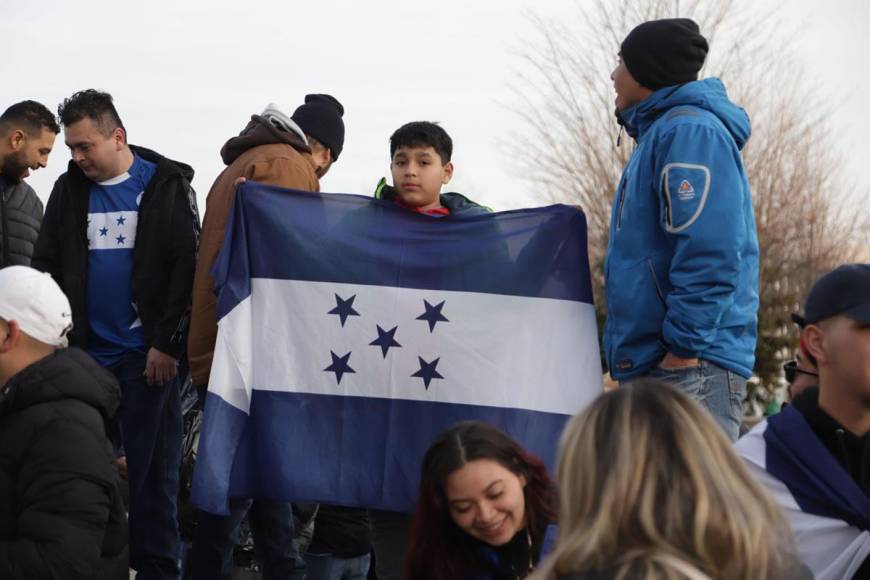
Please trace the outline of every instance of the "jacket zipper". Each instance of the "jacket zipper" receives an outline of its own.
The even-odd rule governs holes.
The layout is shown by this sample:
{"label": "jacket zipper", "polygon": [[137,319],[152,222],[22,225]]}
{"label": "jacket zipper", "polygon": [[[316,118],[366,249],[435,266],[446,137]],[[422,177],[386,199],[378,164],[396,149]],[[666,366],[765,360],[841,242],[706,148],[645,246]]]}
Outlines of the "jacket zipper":
{"label": "jacket zipper", "polygon": [[625,199],[625,184],[626,180],[624,176],[620,183],[617,206],[617,215],[616,226],[617,230],[621,229],[622,215]]}
{"label": "jacket zipper", "polygon": [[662,304],[666,307],[666,303],[653,266],[652,260],[648,257],[646,260],[658,297]]}

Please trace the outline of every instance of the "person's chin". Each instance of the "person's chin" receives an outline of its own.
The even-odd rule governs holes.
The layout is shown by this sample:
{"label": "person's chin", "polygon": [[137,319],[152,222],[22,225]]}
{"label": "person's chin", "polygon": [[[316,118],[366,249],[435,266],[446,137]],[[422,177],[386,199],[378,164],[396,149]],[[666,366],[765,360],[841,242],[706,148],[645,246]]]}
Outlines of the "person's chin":
{"label": "person's chin", "polygon": [[497,532],[498,533],[488,534],[481,530],[477,531],[476,537],[481,541],[495,547],[501,546],[509,542],[513,537],[515,532],[512,527],[510,521],[505,520]]}
{"label": "person's chin", "polygon": [[86,177],[93,181],[97,182],[106,181],[101,176],[99,172],[95,168],[92,167],[85,169],[80,168]]}

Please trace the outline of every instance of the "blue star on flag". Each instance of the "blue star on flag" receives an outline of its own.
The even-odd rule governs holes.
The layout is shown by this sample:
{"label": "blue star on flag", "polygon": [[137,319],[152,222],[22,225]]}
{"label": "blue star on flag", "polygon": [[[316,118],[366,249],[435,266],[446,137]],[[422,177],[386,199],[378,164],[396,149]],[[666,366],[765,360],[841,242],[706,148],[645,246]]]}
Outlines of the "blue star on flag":
{"label": "blue star on flag", "polygon": [[332,359],[332,364],[325,368],[323,372],[334,372],[338,383],[340,383],[344,373],[355,373],[355,370],[351,368],[348,363],[351,355],[351,351],[340,357],[336,355],[333,351],[330,351]]}
{"label": "blue star on flag", "polygon": [[120,226],[125,224],[126,219],[123,215],[116,218],[117,224]]}
{"label": "blue star on flag", "polygon": [[99,229],[99,234],[102,238],[103,237],[107,236],[108,232],[108,228],[104,227],[103,227]]}
{"label": "blue star on flag", "polygon": [[116,239],[117,244],[122,245],[124,244],[126,238],[122,235],[119,235]]}
{"label": "blue star on flag", "polygon": [[434,328],[437,322],[450,322],[441,312],[445,302],[445,300],[433,307],[428,301],[424,300],[425,312],[416,318],[419,320],[424,320],[428,322],[430,330],[430,333],[434,332]]}
{"label": "blue star on flag", "polygon": [[348,316],[359,316],[359,313],[353,309],[353,303],[357,295],[352,296],[348,299],[343,299],[337,294],[335,294],[336,303],[336,307],[328,312],[328,314],[337,314],[340,318],[341,326],[344,326]]}
{"label": "blue star on flag", "polygon": [[422,378],[427,391],[431,380],[436,379],[441,379],[445,378],[441,374],[437,372],[436,368],[440,360],[440,357],[435,359],[430,363],[425,361],[423,358],[418,356],[419,363],[421,368],[418,371],[411,375],[411,377],[415,377]]}
{"label": "blue star on flag", "polygon": [[401,347],[401,345],[396,341],[394,337],[398,327],[397,326],[386,332],[381,326],[377,325],[378,338],[369,344],[372,346],[381,346],[383,357],[386,358],[388,352],[391,347]]}

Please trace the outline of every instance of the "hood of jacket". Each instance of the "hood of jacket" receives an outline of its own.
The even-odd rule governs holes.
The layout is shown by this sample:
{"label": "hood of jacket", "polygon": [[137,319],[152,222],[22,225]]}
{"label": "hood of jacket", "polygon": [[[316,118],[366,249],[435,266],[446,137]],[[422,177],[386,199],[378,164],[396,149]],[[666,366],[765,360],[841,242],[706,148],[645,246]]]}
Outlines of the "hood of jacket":
{"label": "hood of jacket", "polygon": [[0,418],[39,404],[68,399],[77,399],[97,409],[106,422],[113,417],[120,404],[120,390],[116,379],[83,351],[76,348],[59,349],[52,354],[34,363],[17,373],[0,390]]}
{"label": "hood of jacket", "polygon": [[[454,192],[440,193],[440,201],[441,205],[449,210],[451,215],[478,215],[493,212],[490,208],[481,205],[471,200],[462,194]],[[388,185],[385,178],[382,178],[377,185],[374,195],[375,199],[381,199],[387,201],[395,202],[397,194],[396,189],[392,186]]]}
{"label": "hood of jacket", "polygon": [[654,92],[642,101],[617,113],[618,120],[626,129],[630,136],[637,140],[641,139],[652,124],[665,113],[677,107],[692,106],[711,112],[724,126],[740,149],[744,147],[751,134],[751,123],[745,110],[731,101],[722,82],[718,78],[713,77],[676,86],[662,88]]}
{"label": "hood of jacket", "polygon": [[253,115],[250,121],[239,135],[228,140],[221,149],[221,156],[225,164],[229,165],[243,153],[256,146],[272,144],[286,144],[303,153],[310,153],[311,150],[302,136],[294,132],[287,131],[279,128],[264,117],[257,115]]}

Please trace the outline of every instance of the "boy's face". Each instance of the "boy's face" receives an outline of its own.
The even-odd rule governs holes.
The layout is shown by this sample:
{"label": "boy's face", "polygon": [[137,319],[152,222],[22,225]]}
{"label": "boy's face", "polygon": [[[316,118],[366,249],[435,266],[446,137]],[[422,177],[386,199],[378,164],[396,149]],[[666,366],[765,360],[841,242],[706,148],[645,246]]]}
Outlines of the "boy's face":
{"label": "boy's face", "polygon": [[393,183],[400,201],[404,205],[425,210],[440,207],[440,194],[442,185],[446,184],[450,181],[453,171],[453,166],[451,162],[443,164],[440,156],[432,146],[410,147],[403,146],[396,149],[391,162],[391,168]]}

